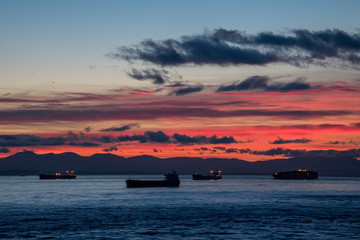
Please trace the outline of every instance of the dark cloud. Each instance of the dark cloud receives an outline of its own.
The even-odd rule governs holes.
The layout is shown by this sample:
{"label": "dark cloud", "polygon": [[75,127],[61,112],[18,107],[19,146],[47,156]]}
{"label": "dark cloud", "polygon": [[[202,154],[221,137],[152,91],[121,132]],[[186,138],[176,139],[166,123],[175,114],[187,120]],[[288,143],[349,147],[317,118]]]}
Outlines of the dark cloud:
{"label": "dark cloud", "polygon": [[129,76],[137,80],[152,80],[154,84],[163,84],[168,81],[170,77],[168,76],[169,72],[165,70],[151,69],[142,70],[132,69],[131,73],[127,73],[128,75]]}
{"label": "dark cloud", "polygon": [[118,151],[118,148],[115,146],[111,146],[110,148],[104,149],[102,150],[105,152],[109,152]]}
{"label": "dark cloud", "polygon": [[226,65],[239,65],[243,64],[254,65],[265,65],[271,63],[284,63],[298,66],[312,64],[325,65],[329,64],[332,60],[339,60],[346,64],[356,67],[360,60],[360,35],[356,33],[349,33],[336,29],[329,29],[321,31],[311,31],[300,29],[290,31],[289,34],[278,34],[271,32],[263,32],[252,35],[235,30],[218,29],[214,31],[206,31],[205,33],[191,36],[184,36],[178,40],[168,39],[160,41],[146,40],[132,47],[120,47],[117,52],[109,54],[110,57],[118,59],[124,59],[128,61],[139,60],[163,66],[173,66],[187,64],[201,65],[210,64],[225,66]]}
{"label": "dark cloud", "polygon": [[68,136],[66,140],[66,141],[75,142],[79,141],[79,137],[74,132],[70,131],[66,134],[68,134]]}
{"label": "dark cloud", "polygon": [[173,150],[180,151],[185,151],[185,149],[181,148],[182,149],[178,148],[176,148]]}
{"label": "dark cloud", "polygon": [[236,90],[238,91],[243,90],[247,90],[264,89],[267,87],[269,79],[269,77],[265,76],[252,76],[237,84],[233,84],[225,86],[220,86],[218,90],[216,91],[220,92],[227,91],[232,91]]}
{"label": "dark cloud", "polygon": [[77,135],[69,130],[67,137],[57,137],[45,138],[33,135],[22,134],[16,135],[0,135],[0,146],[7,147],[11,147],[32,146],[55,146],[68,145],[75,146],[92,147],[99,146],[99,144],[83,140],[82,134]]}
{"label": "dark cloud", "polygon": [[301,90],[307,90],[312,88],[310,84],[306,83],[305,83],[303,78],[299,78],[291,82],[285,83],[275,83],[269,84],[270,78],[267,76],[252,76],[237,84],[233,83],[234,84],[220,86],[217,90],[217,92],[233,91],[254,90],[259,90],[279,92],[285,92]]}
{"label": "dark cloud", "polygon": [[166,143],[170,142],[170,137],[165,134],[164,132],[160,131],[155,132],[153,131],[146,131],[144,135],[148,141],[153,142]]}
{"label": "dark cloud", "polygon": [[256,155],[264,155],[269,156],[282,155],[290,157],[288,156],[293,156],[301,154],[305,152],[305,150],[296,150],[280,148],[275,148],[267,150],[261,151],[252,150],[248,148],[244,149],[234,148],[213,148],[215,149],[223,151],[226,153],[235,153],[244,154],[246,153]]}
{"label": "dark cloud", "polygon": [[116,137],[110,135],[106,135],[97,137],[98,136],[91,137],[91,140],[94,141],[104,143],[111,143],[124,142],[137,141],[141,143],[155,142],[158,143],[178,143],[183,145],[204,144],[225,144],[236,143],[237,141],[231,136],[218,137],[214,135],[210,137],[202,136],[195,136],[193,137],[176,133],[173,134],[173,136],[169,136],[162,131],[147,131],[142,135],[136,134],[131,136],[127,135],[124,135]]}
{"label": "dark cloud", "polygon": [[351,139],[348,143],[355,145],[358,145],[358,143],[352,140]]}
{"label": "dark cloud", "polygon": [[6,147],[1,147],[0,149],[0,153],[9,153],[10,151],[10,149]]}
{"label": "dark cloud", "polygon": [[338,141],[329,141],[328,144],[337,145],[342,145],[349,144],[358,145],[357,143],[352,140],[348,141],[349,142],[340,141],[336,140]]}
{"label": "dark cloud", "polygon": [[173,136],[169,136],[161,131],[147,131],[142,135],[136,135],[130,136],[126,135],[120,136],[116,138],[109,136],[103,136],[99,138],[96,138],[96,140],[101,142],[108,143],[119,142],[134,141],[138,141],[141,143],[153,142],[162,143],[178,143],[183,145],[204,144],[225,144],[236,143],[237,141],[231,136],[218,137],[214,134],[212,137],[200,136],[190,136],[174,133]]}
{"label": "dark cloud", "polygon": [[121,142],[130,141],[138,141],[141,143],[151,142],[166,143],[170,142],[170,137],[165,134],[164,132],[160,131],[154,132],[156,131],[147,131],[143,134],[145,135],[136,135],[130,136],[126,135],[117,137],[117,141]]}
{"label": "dark cloud", "polygon": [[240,149],[234,148],[229,148],[224,151],[227,153],[240,153]]}
{"label": "dark cloud", "polygon": [[327,143],[330,144],[337,145],[342,144],[342,145],[346,144],[346,142],[340,141],[331,141]]}
{"label": "dark cloud", "polygon": [[274,148],[264,151],[251,151],[250,153],[254,155],[264,155],[273,156],[278,155],[293,156],[301,154],[305,152],[305,150],[296,150],[280,148]]}
{"label": "dark cloud", "polygon": [[174,132],[173,137],[175,140],[175,141],[184,145],[199,144],[203,144],[207,142],[208,142],[208,138],[204,136],[197,136],[191,137],[186,135],[182,135]]}
{"label": "dark cloud", "polygon": [[186,85],[186,84],[179,82],[175,82],[175,83],[167,85],[167,87],[185,87]]}
{"label": "dark cloud", "polygon": [[139,124],[135,123],[130,123],[132,124],[129,124],[118,127],[115,126],[110,128],[104,129],[99,130],[102,132],[109,132],[109,131],[113,132],[117,132],[129,130],[134,127],[139,127]]}
{"label": "dark cloud", "polygon": [[93,109],[79,109],[75,110],[71,109],[63,110],[46,109],[28,110],[6,110],[0,111],[0,123],[42,122],[55,121],[87,121],[110,120],[124,121],[125,120],[136,120],[166,118],[193,117],[210,117],[214,118],[250,116],[277,116],[285,118],[306,118],[330,116],[343,116],[351,114],[357,114],[359,112],[345,109],[339,110],[277,110],[255,109],[225,110],[213,109],[206,107],[186,106],[188,105],[171,107],[159,107],[155,105],[144,108],[132,108],[120,107],[117,109]]}
{"label": "dark cloud", "polygon": [[235,143],[237,142],[232,136],[228,137],[227,136],[221,137],[220,138],[215,135],[211,136],[213,137],[200,136],[196,136],[192,137],[185,135],[183,135],[176,133],[172,135],[175,141],[176,142],[184,145],[201,144],[226,144]]}
{"label": "dark cloud", "polygon": [[84,132],[88,132],[87,133],[91,132],[92,128],[91,130],[91,127],[86,127],[84,130]]}
{"label": "dark cloud", "polygon": [[236,141],[232,136],[228,137],[226,136],[219,138],[215,135],[214,134],[211,138],[210,136],[210,144],[225,144],[236,143]]}
{"label": "dark cloud", "polygon": [[209,35],[200,35],[193,37],[183,37],[181,41],[171,40],[158,41],[148,40],[142,42],[133,48],[121,47],[118,52],[108,55],[113,58],[124,59],[129,61],[136,60],[141,60],[164,66],[175,66],[185,64],[193,64],[197,65],[212,64],[221,65],[240,64],[263,65],[268,63],[280,61],[274,52],[263,53],[257,49],[243,48],[233,46],[223,41],[218,41]]}
{"label": "dark cloud", "polygon": [[304,138],[300,139],[296,139],[286,140],[279,137],[278,138],[278,139],[271,142],[269,143],[274,144],[281,144],[296,143],[306,143],[313,142],[309,139]]}
{"label": "dark cloud", "polygon": [[224,151],[227,149],[224,147],[215,147],[212,149]]}
{"label": "dark cloud", "polygon": [[46,146],[65,145],[66,141],[66,138],[60,137],[48,138],[44,138],[33,135],[21,134],[17,135],[0,135],[0,146],[6,147],[10,147],[31,146],[39,146],[43,145]]}
{"label": "dark cloud", "polygon": [[354,54],[350,54],[347,59],[353,64],[360,64],[360,56]]}
{"label": "dark cloud", "polygon": [[201,147],[199,148],[195,148],[192,150],[196,151],[201,152],[201,153],[205,151],[207,151],[211,153],[216,153],[217,152],[216,149],[213,149],[205,147]]}
{"label": "dark cloud", "polygon": [[118,141],[118,138],[114,137],[110,135],[102,135],[104,136],[96,137],[92,137],[90,138],[94,141],[105,143],[113,143]]}
{"label": "dark cloud", "polygon": [[254,140],[248,139],[249,140],[237,141],[237,143],[250,143],[254,142]]}
{"label": "dark cloud", "polygon": [[[267,87],[265,90],[268,91],[274,91],[285,92],[303,90],[307,90],[312,88],[310,84],[303,82],[305,81],[301,78],[299,78],[295,80],[295,81],[287,83],[275,83],[268,86]],[[318,86],[315,88],[319,88]]]}
{"label": "dark cloud", "polygon": [[203,90],[203,86],[188,86],[190,87],[181,88],[176,90],[171,93],[170,94],[170,95],[174,95],[179,96],[188,94],[197,92],[201,92]]}
{"label": "dark cloud", "polygon": [[143,135],[135,135],[131,136],[125,135],[123,136],[119,136],[117,139],[117,141],[121,142],[132,141],[140,141],[138,142],[143,143],[147,142],[147,140],[145,136]]}

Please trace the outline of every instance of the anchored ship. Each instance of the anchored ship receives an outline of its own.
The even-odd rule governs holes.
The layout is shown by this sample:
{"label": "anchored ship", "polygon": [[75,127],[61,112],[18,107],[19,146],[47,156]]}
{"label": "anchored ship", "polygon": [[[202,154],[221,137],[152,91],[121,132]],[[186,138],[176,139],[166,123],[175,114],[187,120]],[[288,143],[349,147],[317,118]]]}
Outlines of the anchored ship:
{"label": "anchored ship", "polygon": [[66,173],[64,174],[60,173],[50,174],[45,174],[41,172],[39,175],[39,178],[42,179],[74,179],[76,178],[76,174],[72,170],[70,171],[66,171]]}
{"label": "anchored ship", "polygon": [[317,179],[318,177],[318,172],[314,171],[309,171],[303,168],[301,169],[296,170],[298,171],[277,172],[275,172],[273,173],[273,177],[276,179],[313,179]]}
{"label": "anchored ship", "polygon": [[221,171],[219,170],[212,170],[214,171],[210,171],[210,174],[212,175],[202,175],[197,173],[193,174],[192,175],[193,180],[218,180],[222,178]]}
{"label": "anchored ship", "polygon": [[164,180],[134,180],[130,179],[126,180],[127,187],[130,188],[152,187],[177,187],[180,185],[180,181],[178,173],[176,171],[172,170],[172,172],[165,175],[164,174],[165,178]]}

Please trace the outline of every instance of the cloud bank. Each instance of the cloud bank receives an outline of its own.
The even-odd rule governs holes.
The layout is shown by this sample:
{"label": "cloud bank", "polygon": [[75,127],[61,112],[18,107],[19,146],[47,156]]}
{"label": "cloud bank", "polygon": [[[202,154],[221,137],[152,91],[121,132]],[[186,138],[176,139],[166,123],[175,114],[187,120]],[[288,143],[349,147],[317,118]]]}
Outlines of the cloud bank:
{"label": "cloud bank", "polygon": [[15,110],[4,110],[0,111],[0,123],[14,123],[37,122],[62,121],[87,121],[112,120],[121,121],[130,120],[135,121],[139,120],[165,118],[172,119],[180,117],[220,118],[227,117],[264,116],[270,116],[288,118],[307,118],[333,116],[358,115],[360,112],[353,110],[280,110],[256,109],[222,110],[215,109],[204,107],[196,107],[182,106],[166,107],[150,106],[146,108],[135,108],[119,107],[116,109],[110,108],[110,109],[105,106],[102,110],[98,107],[94,109],[89,109],[89,108],[80,110],[68,109],[60,109],[56,110],[52,109]]}
{"label": "cloud bank", "polygon": [[202,147],[200,148],[194,148],[195,151],[209,151],[215,153],[219,151],[225,153],[231,153],[246,154],[259,155],[272,156],[283,155],[287,157],[294,156],[305,153],[307,151],[305,150],[298,150],[279,148],[273,148],[268,150],[260,151],[252,150],[248,148],[243,149],[241,148],[234,148],[216,147],[210,148]]}
{"label": "cloud bank", "polygon": [[82,133],[79,134],[79,136],[72,132],[68,132],[68,137],[56,137],[46,138],[34,135],[25,134],[9,135],[0,135],[0,147],[12,147],[33,146],[59,146],[68,145],[72,146],[93,147],[100,146],[100,144],[92,142],[86,140]]}

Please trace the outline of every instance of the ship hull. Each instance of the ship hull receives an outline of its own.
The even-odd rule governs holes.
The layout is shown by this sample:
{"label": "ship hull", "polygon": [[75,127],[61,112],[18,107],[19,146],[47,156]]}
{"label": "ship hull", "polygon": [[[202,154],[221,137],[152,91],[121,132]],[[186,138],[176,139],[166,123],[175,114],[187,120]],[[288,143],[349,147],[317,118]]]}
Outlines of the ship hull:
{"label": "ship hull", "polygon": [[177,187],[180,185],[180,181],[176,181],[158,180],[132,180],[128,179],[130,180],[126,180],[127,187],[130,188],[135,188],[152,187]]}
{"label": "ship hull", "polygon": [[51,179],[74,179],[77,177],[74,175],[55,175],[43,174],[39,174],[39,178],[42,180]]}
{"label": "ship hull", "polygon": [[221,176],[215,176],[207,175],[193,174],[192,176],[193,180],[219,180],[223,177]]}

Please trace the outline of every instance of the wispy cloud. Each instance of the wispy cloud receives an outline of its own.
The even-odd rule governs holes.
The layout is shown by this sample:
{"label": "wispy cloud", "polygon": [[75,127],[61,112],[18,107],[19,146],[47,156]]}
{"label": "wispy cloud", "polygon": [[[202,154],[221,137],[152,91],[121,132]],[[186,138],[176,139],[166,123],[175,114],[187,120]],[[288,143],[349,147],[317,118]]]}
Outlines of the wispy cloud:
{"label": "wispy cloud", "polygon": [[269,143],[274,144],[281,144],[298,143],[308,143],[313,141],[311,140],[306,138],[296,139],[283,139],[279,137],[278,138],[278,139],[271,142]]}
{"label": "wispy cloud", "polygon": [[328,143],[328,144],[339,145],[340,144],[344,145],[347,143],[343,141],[331,141],[329,142]]}
{"label": "wispy cloud", "polygon": [[189,87],[180,88],[170,93],[170,95],[173,95],[180,96],[192,93],[201,92],[203,90],[203,86],[187,86]]}
{"label": "wispy cloud", "polygon": [[234,84],[220,86],[217,90],[217,92],[235,91],[252,90],[259,90],[279,92],[285,92],[301,90],[307,90],[312,88],[310,84],[304,82],[304,78],[299,78],[291,82],[285,83],[269,83],[271,79],[267,76],[253,76],[246,79],[239,83],[232,83]]}
{"label": "wispy cloud", "polygon": [[121,126],[118,127],[114,126],[110,128],[102,129],[99,131],[104,132],[119,132],[129,130],[134,127],[139,127],[140,125],[136,123],[130,123],[132,124],[128,124]]}
{"label": "wispy cloud", "polygon": [[137,80],[141,80],[141,81],[145,80],[149,80],[153,81],[154,84],[163,84],[169,80],[170,79],[169,74],[169,72],[165,70],[160,70],[152,68],[153,69],[138,70],[133,68],[131,71],[131,72],[126,73],[129,74],[127,75]]}
{"label": "wispy cloud", "polygon": [[335,140],[337,141],[329,141],[328,144],[337,145],[342,145],[349,144],[358,145],[357,142],[356,142],[352,140],[347,142],[343,141]]}
{"label": "wispy cloud", "polygon": [[209,64],[225,66],[228,65],[239,65],[243,64],[252,65],[264,65],[272,63],[278,63],[291,64],[297,66],[312,64],[323,65],[328,65],[331,61],[336,60],[341,61],[342,63],[356,68],[358,63],[360,63],[360,35],[357,33],[349,33],[336,29],[329,29],[322,31],[312,31],[301,29],[296,29],[291,31],[287,34],[278,34],[271,32],[262,32],[251,35],[240,31],[223,29],[220,28],[214,31],[206,31],[205,33],[191,36],[184,36],[179,39],[168,39],[160,41],[146,40],[132,47],[120,47],[117,52],[109,54],[110,57],[118,59],[124,59],[128,61],[139,60],[163,66],[174,66],[188,64],[200,65]]}

